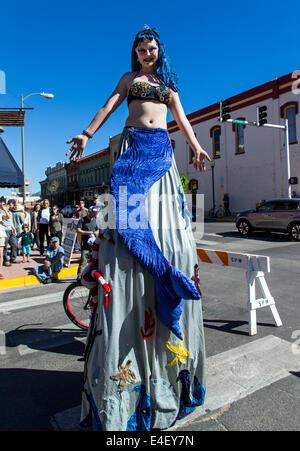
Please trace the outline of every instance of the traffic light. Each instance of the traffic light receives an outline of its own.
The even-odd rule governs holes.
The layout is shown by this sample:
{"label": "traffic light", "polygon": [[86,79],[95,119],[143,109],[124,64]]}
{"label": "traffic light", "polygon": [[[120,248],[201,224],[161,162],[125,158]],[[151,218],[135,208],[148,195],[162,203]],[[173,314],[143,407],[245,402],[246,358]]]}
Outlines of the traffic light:
{"label": "traffic light", "polygon": [[290,178],[289,179],[289,183],[290,185],[294,185],[298,184],[298,177],[292,177]]}
{"label": "traffic light", "polygon": [[262,106],[257,107],[257,118],[258,126],[262,126],[267,123],[267,106],[264,105]]}
{"label": "traffic light", "polygon": [[226,100],[222,100],[221,103],[221,122],[227,121],[231,117],[229,113],[230,113],[230,105],[231,101],[228,99]]}

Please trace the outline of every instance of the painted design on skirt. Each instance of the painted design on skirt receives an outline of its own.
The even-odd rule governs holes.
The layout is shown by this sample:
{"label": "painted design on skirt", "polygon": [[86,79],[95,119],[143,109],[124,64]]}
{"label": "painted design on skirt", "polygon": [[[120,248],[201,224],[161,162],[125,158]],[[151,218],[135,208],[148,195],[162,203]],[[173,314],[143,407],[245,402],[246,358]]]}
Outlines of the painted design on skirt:
{"label": "painted design on skirt", "polygon": [[133,371],[129,369],[130,366],[132,362],[131,360],[128,360],[125,366],[126,367],[123,367],[121,361],[119,362],[118,367],[119,372],[109,378],[115,381],[120,381],[119,384],[119,388],[121,392],[124,390],[126,383],[131,383],[131,384],[135,382],[136,377]]}
{"label": "painted design on skirt", "polygon": [[136,206],[128,202],[134,195],[138,196],[140,217],[147,218],[145,202],[147,194],[152,185],[164,175],[171,167],[172,163],[173,151],[167,130],[161,129],[128,129],[131,133],[131,144],[127,149],[117,160],[113,168],[110,182],[111,192],[116,202],[116,223],[118,231],[131,254],[150,272],[154,279],[156,291],[156,311],[159,318],[179,339],[183,339],[179,323],[182,312],[184,299],[201,299],[191,280],[184,274],[169,263],[162,253],[155,240],[148,220],[137,229],[135,222],[134,227],[130,225],[130,218],[134,216]]}
{"label": "painted design on skirt", "polygon": [[146,393],[146,389],[144,385],[138,385],[132,389],[132,392],[136,391],[140,393],[140,398],[139,402],[135,411],[128,421],[126,431],[149,431],[151,424],[151,405],[150,396]]}
{"label": "painted design on skirt", "polygon": [[201,405],[204,403],[205,395],[205,390],[199,382],[196,376],[194,376],[194,385],[193,400],[190,399],[190,372],[185,369],[178,374],[177,383],[180,379],[182,385],[182,389],[180,399],[180,405],[178,414],[176,419],[181,419],[193,411],[196,407]]}
{"label": "painted design on skirt", "polygon": [[[185,362],[185,357],[191,357],[191,356],[188,350],[183,348],[182,343],[183,343],[182,340],[179,340],[179,343],[177,347],[173,345],[168,341],[166,343],[167,348],[172,352],[176,354],[174,359],[169,363],[165,366],[168,367],[170,367],[174,365],[179,361],[179,362],[184,364]],[[183,333],[183,337],[184,339],[184,335]]]}
{"label": "painted design on skirt", "polygon": [[151,307],[149,307],[145,312],[144,328],[141,327],[141,333],[144,340],[151,337],[153,335],[155,327],[155,320],[153,317],[153,315]]}

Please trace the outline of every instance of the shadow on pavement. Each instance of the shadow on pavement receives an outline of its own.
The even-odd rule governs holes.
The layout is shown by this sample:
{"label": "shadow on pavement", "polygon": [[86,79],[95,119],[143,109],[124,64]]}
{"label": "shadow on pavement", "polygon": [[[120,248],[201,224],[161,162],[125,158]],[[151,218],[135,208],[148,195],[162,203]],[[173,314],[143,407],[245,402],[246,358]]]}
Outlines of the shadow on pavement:
{"label": "shadow on pavement", "polygon": [[[235,329],[246,325],[248,328],[248,322],[246,321],[229,320],[223,319],[225,320],[214,320],[216,319],[211,320],[203,318],[204,329],[205,328],[212,329],[223,332],[239,335],[249,336],[249,332],[248,331],[236,330]],[[272,324],[262,323],[257,322],[257,327],[259,326],[270,327],[276,327]]]}
{"label": "shadow on pavement", "polygon": [[280,242],[292,243],[296,242],[292,240],[291,239],[287,234],[272,232],[252,232],[252,234],[248,236],[242,236],[236,231],[229,231],[227,232],[218,232],[217,235],[221,236],[219,237],[241,239],[252,241],[264,241],[264,242],[268,241],[272,243],[276,242]]}
{"label": "shadow on pavement", "polygon": [[11,331],[6,334],[6,347],[10,348],[17,347],[20,355],[31,354],[31,350],[44,351],[61,354],[82,356],[84,351],[85,344],[84,344],[87,332],[70,328],[61,329],[57,328],[53,329],[49,328],[23,328],[31,325],[23,325]]}
{"label": "shadow on pavement", "polygon": [[53,430],[49,418],[57,413],[79,405],[81,401],[81,393],[83,380],[83,376],[81,372],[64,371],[53,371],[30,369],[8,368],[10,369],[0,369],[0,395],[1,399],[0,426],[0,431],[40,431]]}

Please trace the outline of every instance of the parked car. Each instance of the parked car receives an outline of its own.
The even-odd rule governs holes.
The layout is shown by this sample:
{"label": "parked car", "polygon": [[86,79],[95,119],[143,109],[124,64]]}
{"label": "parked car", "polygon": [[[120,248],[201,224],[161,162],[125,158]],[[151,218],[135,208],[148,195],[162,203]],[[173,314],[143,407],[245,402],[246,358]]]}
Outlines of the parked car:
{"label": "parked car", "polygon": [[252,231],[258,230],[261,231],[273,231],[277,232],[288,233],[292,239],[300,241],[300,198],[295,198],[291,199],[287,198],[285,199],[278,199],[267,201],[265,201],[254,210],[243,211],[237,215],[235,223],[238,230],[241,235],[244,236],[250,235]]}
{"label": "parked car", "polygon": [[65,207],[61,209],[61,213],[62,213],[64,217],[71,217],[75,212],[75,206],[73,205],[66,205]]}

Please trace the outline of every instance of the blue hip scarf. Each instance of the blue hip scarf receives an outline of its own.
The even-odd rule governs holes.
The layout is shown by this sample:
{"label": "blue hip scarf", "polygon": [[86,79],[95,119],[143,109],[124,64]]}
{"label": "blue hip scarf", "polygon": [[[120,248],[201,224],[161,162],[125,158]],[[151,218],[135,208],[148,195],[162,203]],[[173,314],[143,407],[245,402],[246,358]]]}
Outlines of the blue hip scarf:
{"label": "blue hip scarf", "polygon": [[[199,294],[191,280],[167,261],[157,244],[153,235],[148,219],[143,227],[135,228],[131,226],[130,216],[136,208],[136,202],[130,203],[130,197],[136,195],[138,200],[143,199],[139,206],[139,212],[144,212],[140,216],[146,217],[145,206],[146,195],[153,184],[158,180],[171,168],[173,152],[167,130],[163,129],[129,128],[132,138],[131,143],[127,150],[119,156],[113,168],[110,182],[111,192],[115,199],[116,205],[116,223],[117,229],[130,253],[142,266],[148,270],[153,277],[156,290],[156,311],[159,318],[179,339],[183,339],[179,324],[180,317],[182,312],[184,299],[200,299]],[[126,199],[124,203],[124,192]]]}

